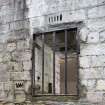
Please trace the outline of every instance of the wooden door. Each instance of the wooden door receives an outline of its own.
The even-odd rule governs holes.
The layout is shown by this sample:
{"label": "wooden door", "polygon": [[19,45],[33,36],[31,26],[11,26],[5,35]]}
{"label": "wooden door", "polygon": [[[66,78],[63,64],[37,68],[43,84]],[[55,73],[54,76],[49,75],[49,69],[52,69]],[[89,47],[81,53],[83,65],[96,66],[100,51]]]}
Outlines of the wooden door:
{"label": "wooden door", "polygon": [[[78,65],[77,60],[77,56],[72,56],[74,57],[69,57],[67,61],[68,61],[67,64],[67,93],[71,95],[77,95],[77,68],[78,70],[77,66],[78,68],[77,63]],[[64,68],[65,64],[64,59],[61,59],[60,62],[60,93],[63,94],[65,93],[65,87],[64,89],[65,83],[65,73]]]}

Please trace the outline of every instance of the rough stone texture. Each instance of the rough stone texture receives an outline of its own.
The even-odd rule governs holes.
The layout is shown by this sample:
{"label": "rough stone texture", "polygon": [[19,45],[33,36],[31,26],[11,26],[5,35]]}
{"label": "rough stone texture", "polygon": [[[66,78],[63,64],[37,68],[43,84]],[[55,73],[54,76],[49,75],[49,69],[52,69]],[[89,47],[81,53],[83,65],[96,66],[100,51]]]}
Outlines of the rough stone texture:
{"label": "rough stone texture", "polygon": [[[41,100],[38,102],[31,102],[31,80],[32,60],[31,62],[32,56],[32,35],[36,32],[43,31],[47,29],[48,30],[50,25],[55,26],[58,24],[68,23],[72,24],[72,22],[82,22],[84,26],[81,26],[79,31],[80,41],[80,48],[79,65],[80,63],[79,69],[80,95],[80,99],[75,101],[63,102],[53,102],[47,99],[46,105],[105,105],[105,59],[104,61],[105,55],[105,4],[105,0],[0,0],[0,105],[15,105],[13,104],[22,105],[45,105],[45,102],[41,102]],[[49,22],[49,18],[53,18],[62,15],[62,20],[54,21]],[[82,97],[82,93],[83,95],[85,97]]]}

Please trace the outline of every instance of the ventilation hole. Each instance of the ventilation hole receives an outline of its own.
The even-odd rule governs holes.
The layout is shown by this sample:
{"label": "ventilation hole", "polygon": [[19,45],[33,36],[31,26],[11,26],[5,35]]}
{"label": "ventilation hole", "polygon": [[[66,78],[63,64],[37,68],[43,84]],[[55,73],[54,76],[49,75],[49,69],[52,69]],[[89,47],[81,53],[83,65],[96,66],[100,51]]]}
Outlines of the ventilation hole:
{"label": "ventilation hole", "polygon": [[49,18],[49,24],[50,22],[50,16]]}
{"label": "ventilation hole", "polygon": [[57,16],[57,22],[59,20],[59,16]]}
{"label": "ventilation hole", "polygon": [[54,21],[56,21],[56,17],[54,15]]}
{"label": "ventilation hole", "polygon": [[52,83],[48,83],[48,93],[52,93]]}
{"label": "ventilation hole", "polygon": [[16,88],[22,88],[23,87],[23,83],[16,83]]}
{"label": "ventilation hole", "polygon": [[39,75],[37,78],[38,82],[40,79]]}
{"label": "ventilation hole", "polygon": [[51,17],[51,22],[53,22],[53,17]]}
{"label": "ventilation hole", "polygon": [[62,21],[62,14],[60,14],[60,21]]}

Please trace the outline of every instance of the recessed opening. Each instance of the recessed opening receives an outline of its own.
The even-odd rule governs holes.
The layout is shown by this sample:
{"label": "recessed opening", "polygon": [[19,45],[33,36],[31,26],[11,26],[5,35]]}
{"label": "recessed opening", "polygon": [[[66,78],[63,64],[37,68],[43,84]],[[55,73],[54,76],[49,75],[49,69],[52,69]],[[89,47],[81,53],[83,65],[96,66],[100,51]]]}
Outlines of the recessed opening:
{"label": "recessed opening", "polygon": [[37,87],[36,90],[34,90],[35,95],[73,95],[78,95],[78,87],[77,89],[78,81],[78,59],[77,36],[77,28],[73,28],[75,29],[68,29],[57,31],[49,32],[36,35],[35,40],[34,38],[35,45],[34,54],[35,60],[34,58],[35,76],[35,80],[39,80],[37,81],[35,81],[35,87]]}

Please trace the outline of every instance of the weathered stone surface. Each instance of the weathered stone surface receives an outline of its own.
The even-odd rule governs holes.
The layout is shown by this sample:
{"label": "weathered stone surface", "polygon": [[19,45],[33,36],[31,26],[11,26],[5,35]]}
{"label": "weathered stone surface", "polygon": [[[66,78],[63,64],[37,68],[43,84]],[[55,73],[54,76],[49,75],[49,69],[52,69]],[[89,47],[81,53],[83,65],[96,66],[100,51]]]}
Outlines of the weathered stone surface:
{"label": "weathered stone surface", "polygon": [[12,80],[31,80],[31,75],[29,71],[26,71],[22,72],[17,72],[11,73],[11,76]]}
{"label": "weathered stone surface", "polygon": [[91,67],[93,67],[104,66],[105,64],[105,60],[103,59],[105,56],[105,55],[100,55],[102,56],[91,56]]}
{"label": "weathered stone surface", "polygon": [[17,50],[24,50],[22,51],[29,49],[30,47],[29,43],[30,45],[29,40],[21,40],[17,42]]}
{"label": "weathered stone surface", "polygon": [[16,48],[16,43],[12,42],[13,43],[8,43],[7,46],[7,51],[11,52],[15,50]]}
{"label": "weathered stone surface", "polygon": [[92,79],[93,80],[87,80],[87,89],[90,91],[94,91],[94,90],[96,87],[96,80]]}
{"label": "weathered stone surface", "polygon": [[80,51],[81,53],[80,54],[81,56],[90,55],[101,55],[105,54],[105,49],[104,51],[105,47],[105,44],[103,43],[101,44],[81,44]]}
{"label": "weathered stone surface", "polygon": [[2,63],[0,65],[0,82],[7,82],[9,80],[9,76],[10,76],[8,72],[7,71],[7,65]]}
{"label": "weathered stone surface", "polygon": [[96,30],[101,31],[105,29],[105,18],[103,17],[104,18],[91,19],[85,21],[86,25],[89,29],[89,30],[94,31],[98,31]]}
{"label": "weathered stone surface", "polygon": [[21,21],[17,21],[10,23],[10,27],[9,28],[10,30],[8,31],[19,30],[24,29],[28,29],[29,27],[29,21],[27,20],[19,20]]}
{"label": "weathered stone surface", "polygon": [[31,82],[29,81],[25,81],[24,88],[26,93],[30,93],[31,92],[30,87],[31,89]]}
{"label": "weathered stone surface", "polygon": [[23,52],[21,56],[21,60],[23,61],[27,61],[31,60],[31,56],[32,56],[30,51],[25,51],[27,52]]}
{"label": "weathered stone surface", "polygon": [[96,85],[96,89],[101,91],[104,90],[105,90],[105,80],[98,80]]}
{"label": "weathered stone surface", "polygon": [[26,70],[31,70],[32,68],[32,62],[30,61],[24,61],[23,64],[23,69]]}
{"label": "weathered stone surface", "polygon": [[82,42],[86,42],[88,37],[89,31],[89,29],[85,27],[81,29],[80,32],[80,39]]}
{"label": "weathered stone surface", "polygon": [[3,90],[1,91],[0,89],[0,101],[5,101],[5,100],[7,96],[6,92]]}
{"label": "weathered stone surface", "polygon": [[23,71],[22,64],[22,62],[13,62],[9,61],[8,64],[9,71],[11,71],[18,72]]}
{"label": "weathered stone surface", "polygon": [[[84,26],[81,26],[80,34],[79,32],[81,42],[80,43],[80,55],[79,59],[80,63],[79,67],[79,76],[80,80],[79,81],[81,85],[85,87],[88,90],[84,92],[87,97],[80,98],[77,102],[72,102],[72,100],[69,101],[71,102],[49,102],[46,104],[53,105],[90,105],[97,104],[101,105],[104,98],[102,91],[104,91],[105,89],[104,83],[105,75],[105,59],[104,61],[105,55],[105,43],[104,45],[105,37],[105,31],[104,33],[105,27],[105,15],[104,11],[105,5],[104,7],[105,0],[49,0],[0,0],[0,101],[5,102],[3,105],[8,104],[6,105],[11,105],[11,103],[7,103],[11,101],[13,105],[15,103],[23,105],[27,103],[26,100],[27,97],[30,97],[31,85],[31,81],[32,59],[32,49],[31,51],[32,43],[32,35],[39,31],[43,31],[48,30],[50,25],[55,26],[58,24],[68,23],[68,21],[71,25],[73,21],[73,23],[82,21],[83,25]],[[49,17],[56,17],[60,15],[61,13],[62,15],[62,19],[58,21],[49,22]],[[23,84],[23,87],[16,87],[15,88],[16,84]],[[26,20],[26,16],[30,18]],[[45,104],[40,102],[37,104]],[[102,4],[101,6],[96,6],[99,5]],[[26,92],[27,96],[25,94]],[[28,5],[28,10],[27,8]]]}
{"label": "weathered stone surface", "polygon": [[99,41],[99,33],[97,32],[92,32],[88,34],[87,43],[98,43]]}
{"label": "weathered stone surface", "polygon": [[25,101],[26,99],[26,97],[24,91],[19,91],[15,93],[15,102],[17,103],[21,103]]}
{"label": "weathered stone surface", "polygon": [[85,57],[80,57],[79,61],[80,59],[80,66],[81,68],[85,68],[90,67],[91,63],[91,57],[89,56],[83,56]]}
{"label": "weathered stone surface", "polygon": [[84,69],[80,70],[80,73],[81,79],[87,79],[85,80],[90,79],[105,79],[104,74],[105,76],[105,70],[102,69],[104,68],[87,68],[89,69]]}
{"label": "weathered stone surface", "polygon": [[100,37],[100,42],[105,42],[105,30],[103,31],[101,31],[99,35]]}
{"label": "weathered stone surface", "polygon": [[88,10],[88,18],[95,18],[104,17],[105,15],[105,11],[104,13],[105,6],[101,6],[97,7],[91,8]]}
{"label": "weathered stone surface", "polygon": [[0,90],[3,90],[3,82],[0,82]]}
{"label": "weathered stone surface", "polygon": [[89,102],[93,103],[97,103],[102,102],[102,98],[103,94],[102,92],[88,92],[87,94],[87,98]]}
{"label": "weathered stone surface", "polygon": [[9,82],[5,82],[3,86],[5,86],[3,88],[5,89],[3,90],[10,91],[11,90],[13,86],[13,82],[11,81],[7,81]]}
{"label": "weathered stone surface", "polygon": [[7,54],[4,54],[2,59],[4,63],[5,62],[9,62],[11,59],[11,54],[9,53],[5,53]]}

